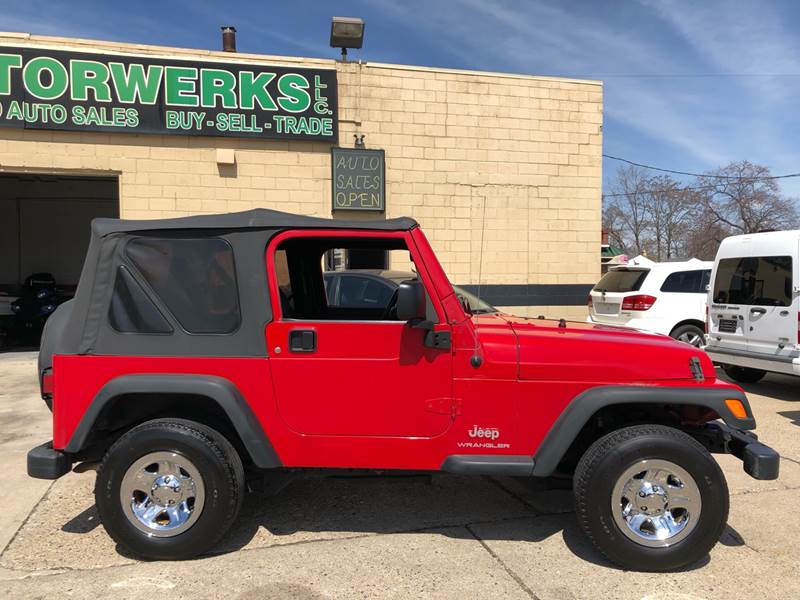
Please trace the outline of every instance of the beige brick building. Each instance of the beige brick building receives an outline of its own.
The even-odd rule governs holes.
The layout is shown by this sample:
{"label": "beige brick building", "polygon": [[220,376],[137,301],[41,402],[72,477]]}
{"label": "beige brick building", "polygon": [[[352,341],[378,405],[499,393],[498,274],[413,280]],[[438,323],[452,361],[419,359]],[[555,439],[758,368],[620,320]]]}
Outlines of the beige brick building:
{"label": "beige brick building", "polygon": [[[352,147],[355,134],[364,136],[365,147],[385,150],[386,213],[355,215],[360,218],[408,215],[419,220],[454,284],[482,284],[486,296],[519,314],[584,318],[585,290],[598,279],[600,273],[602,89],[600,82],[383,64],[239,54],[0,33],[0,46],[47,49],[137,57],[166,57],[210,63],[223,62],[335,70],[338,82],[338,145]],[[0,127],[0,174],[117,177],[119,213],[124,218],[151,218],[234,211],[260,207],[331,217],[331,142],[47,130]],[[218,163],[220,149],[234,151],[235,165]],[[334,217],[353,218],[354,213],[335,212]]]}

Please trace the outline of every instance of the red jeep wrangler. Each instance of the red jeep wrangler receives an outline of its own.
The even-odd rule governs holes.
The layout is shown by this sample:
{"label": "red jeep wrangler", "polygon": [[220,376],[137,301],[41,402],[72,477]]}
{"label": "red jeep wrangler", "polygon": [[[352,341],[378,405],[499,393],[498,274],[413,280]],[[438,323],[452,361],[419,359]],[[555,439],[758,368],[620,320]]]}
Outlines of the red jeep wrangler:
{"label": "red jeep wrangler", "polygon": [[[53,440],[29,451],[28,474],[52,480],[66,474],[76,462],[100,461],[95,492],[99,514],[109,535],[140,557],[182,559],[208,551],[223,536],[237,516],[245,489],[245,473],[306,469],[388,469],[524,477],[572,476],[578,522],[605,557],[631,570],[671,570],[700,559],[717,542],[727,520],[729,501],[725,477],[709,452],[731,453],[742,459],[745,471],[759,480],[778,477],[779,456],[747,431],[756,425],[743,390],[717,379],[711,362],[702,351],[662,336],[604,326],[516,317],[491,310],[453,289],[417,223],[407,218],[369,222],[320,219],[258,209],[245,213],[151,221],[97,220],[75,299],[61,306],[46,324],[39,361],[42,395],[53,412]],[[365,278],[331,277],[326,272],[392,253],[410,276],[387,287]]]}

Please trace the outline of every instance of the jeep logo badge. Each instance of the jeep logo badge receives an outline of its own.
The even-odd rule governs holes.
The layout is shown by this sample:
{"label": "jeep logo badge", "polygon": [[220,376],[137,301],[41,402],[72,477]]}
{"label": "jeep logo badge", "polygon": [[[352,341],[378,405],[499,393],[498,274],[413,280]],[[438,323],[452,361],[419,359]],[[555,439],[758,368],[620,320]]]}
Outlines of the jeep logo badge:
{"label": "jeep logo badge", "polygon": [[473,438],[485,438],[493,440],[499,439],[500,435],[499,429],[495,428],[482,428],[474,424],[472,429],[468,431],[468,435]]}

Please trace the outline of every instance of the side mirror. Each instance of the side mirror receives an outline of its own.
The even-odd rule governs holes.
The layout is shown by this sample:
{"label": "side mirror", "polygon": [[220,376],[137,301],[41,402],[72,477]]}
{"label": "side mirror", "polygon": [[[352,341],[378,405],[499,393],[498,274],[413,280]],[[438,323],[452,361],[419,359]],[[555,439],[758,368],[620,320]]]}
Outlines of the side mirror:
{"label": "side mirror", "polygon": [[405,321],[424,320],[426,316],[426,302],[424,286],[419,280],[408,280],[400,283],[397,293],[396,313],[398,320]]}

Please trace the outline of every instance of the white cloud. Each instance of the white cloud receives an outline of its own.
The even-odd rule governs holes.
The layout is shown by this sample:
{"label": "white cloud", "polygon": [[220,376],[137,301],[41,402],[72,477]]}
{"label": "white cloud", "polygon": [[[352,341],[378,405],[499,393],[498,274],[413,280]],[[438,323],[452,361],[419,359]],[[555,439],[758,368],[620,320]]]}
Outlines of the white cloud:
{"label": "white cloud", "polygon": [[672,26],[705,57],[728,73],[743,74],[773,74],[800,73],[800,41],[796,34],[794,22],[789,29],[774,6],[762,1],[720,0],[700,2],[685,0],[640,0],[644,6],[648,6],[658,15]]}
{"label": "white cloud", "polygon": [[[800,129],[796,115],[797,99],[800,95],[800,39],[796,34],[794,24],[785,21],[777,5],[761,1],[736,0],[696,2],[688,0],[639,0],[683,37],[697,54],[699,59],[710,65],[714,71],[733,75],[727,82],[729,89],[736,86],[739,93],[737,97],[710,97],[709,101],[720,109],[732,113],[727,130],[718,132],[721,138],[732,141],[732,148],[741,152],[740,159],[745,157],[769,165],[775,174],[800,171],[800,157],[795,138],[787,134],[787,128]],[[799,185],[791,180],[785,180],[783,188],[795,192]]]}
{"label": "white cloud", "polygon": [[[380,4],[388,16],[410,27],[428,26],[428,37],[452,54],[470,57],[475,68],[604,79],[605,87],[604,107],[607,123],[621,123],[643,134],[639,149],[652,140],[654,157],[673,156],[665,166],[688,170],[706,170],[744,157],[770,166],[775,173],[800,170],[795,141],[786,131],[787,121],[800,129],[793,112],[783,101],[800,97],[800,78],[771,78],[707,77],[714,74],[769,73],[800,73],[800,37],[791,34],[777,13],[760,3],[641,0],[641,4],[596,5],[580,10],[572,3],[560,3],[460,0],[445,3],[383,0]],[[605,136],[606,151],[615,152],[613,138]]]}
{"label": "white cloud", "polygon": [[46,35],[70,37],[85,37],[85,27],[81,26],[75,27],[61,20],[49,18],[32,18],[26,17],[20,18],[11,16],[7,15],[0,15],[0,31],[27,33],[32,33],[42,35]]}
{"label": "white cloud", "polygon": [[[678,91],[675,85],[658,78],[614,77],[619,74],[675,74],[686,70],[672,56],[672,52],[631,30],[616,26],[612,19],[600,20],[595,16],[577,14],[565,11],[570,5],[547,5],[540,3],[492,3],[475,0],[462,0],[445,4],[427,4],[426,18],[439,37],[445,39],[448,47],[459,46],[477,61],[476,67],[511,70],[528,73],[606,78],[604,108],[606,115],[640,131],[651,138],[662,140],[703,163],[717,164],[725,160],[726,142],[718,137],[715,131],[701,124],[703,110],[713,110],[692,92]],[[387,2],[382,5],[395,19],[415,19],[420,7],[414,3]]]}
{"label": "white cloud", "polygon": [[0,31],[9,31],[54,36],[106,40],[142,41],[142,37],[153,31],[157,24],[149,14],[140,12],[131,14],[123,11],[114,18],[98,19],[96,14],[84,8],[73,7],[70,3],[44,3],[34,0],[26,0],[13,7],[5,7],[0,14]]}

